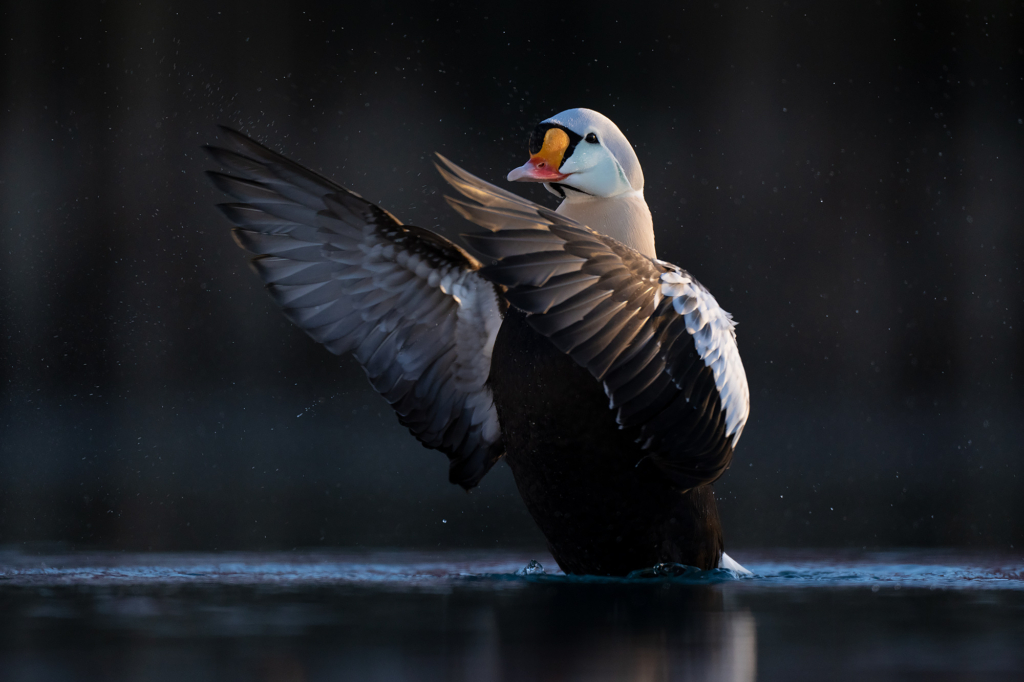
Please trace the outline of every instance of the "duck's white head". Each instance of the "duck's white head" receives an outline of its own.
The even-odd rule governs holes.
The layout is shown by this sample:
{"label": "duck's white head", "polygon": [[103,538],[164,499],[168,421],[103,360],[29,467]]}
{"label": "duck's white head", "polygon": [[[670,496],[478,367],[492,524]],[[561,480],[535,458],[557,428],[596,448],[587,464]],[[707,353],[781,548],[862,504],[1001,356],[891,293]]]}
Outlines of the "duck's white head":
{"label": "duck's white head", "polygon": [[652,217],[643,195],[644,177],[637,156],[629,142],[613,122],[596,111],[581,108],[564,111],[538,124],[531,136],[529,145],[530,161],[509,173],[508,180],[542,182],[547,189],[563,199],[557,211],[623,243],[652,258],[656,257]]}
{"label": "duck's white head", "polygon": [[630,192],[642,192],[644,184],[643,173],[633,148],[618,127],[604,115],[590,109],[578,108],[564,111],[541,122],[532,133],[529,142],[530,160],[522,166],[511,171],[508,176],[509,181],[543,182],[550,191],[570,201],[575,198],[592,197],[612,198]]}

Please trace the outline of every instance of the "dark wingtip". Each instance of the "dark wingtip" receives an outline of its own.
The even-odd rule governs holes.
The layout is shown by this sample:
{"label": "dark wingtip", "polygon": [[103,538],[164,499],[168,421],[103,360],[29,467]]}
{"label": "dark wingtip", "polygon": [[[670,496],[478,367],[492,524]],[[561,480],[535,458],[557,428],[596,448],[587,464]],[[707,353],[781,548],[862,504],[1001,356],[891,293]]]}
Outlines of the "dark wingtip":
{"label": "dark wingtip", "polygon": [[215,208],[231,222],[234,226],[242,227],[242,222],[238,212],[240,208],[249,208],[249,204],[233,203],[220,203],[215,205]]}
{"label": "dark wingtip", "polygon": [[491,444],[485,451],[477,451],[457,459],[449,460],[449,482],[460,486],[468,492],[479,484],[482,479],[505,453],[503,445],[500,441]]}
{"label": "dark wingtip", "polygon": [[459,199],[444,194],[443,198],[446,202],[451,207],[463,217],[472,222],[471,214],[468,208],[471,205]]}
{"label": "dark wingtip", "polygon": [[210,144],[205,144],[200,147],[204,151],[215,161],[223,165],[227,165],[224,160],[224,157],[231,152],[221,147]]}
{"label": "dark wingtip", "polygon": [[288,162],[288,160],[251,137],[229,126],[218,124],[218,128],[227,139],[228,142],[241,150],[245,150],[249,153],[256,151],[268,154],[277,159]]}
{"label": "dark wingtip", "polygon": [[248,189],[263,189],[260,183],[239,178],[219,171],[208,170],[204,173],[209,179],[219,190],[240,201],[248,201],[252,199],[242,191]]}
{"label": "dark wingtip", "polygon": [[[235,129],[223,124],[216,124],[217,128],[226,139],[225,144],[233,144],[236,146],[243,146],[247,142],[255,144],[255,142]],[[204,144],[200,147],[216,161],[224,165],[230,165],[224,162],[227,155],[236,153],[215,144]]]}
{"label": "dark wingtip", "polygon": [[203,172],[210,180],[213,184],[224,191],[224,184],[230,176],[219,171],[211,170],[207,170]]}
{"label": "dark wingtip", "polygon": [[444,167],[435,163],[434,165],[447,182],[448,182],[458,189],[459,184],[472,184],[473,181],[480,182],[484,182],[456,164],[438,152],[434,152],[438,159],[443,163]]}
{"label": "dark wingtip", "polygon": [[463,182],[456,174],[451,171],[451,163],[441,155],[437,154],[438,157],[448,164],[448,167],[444,167],[437,163],[433,163],[436,169],[445,181],[457,190],[458,190],[458,185]]}
{"label": "dark wingtip", "polygon": [[[257,144],[253,140],[237,130],[229,126],[222,124],[216,124],[216,127],[222,136],[226,138],[225,143],[237,145],[247,142]],[[205,144],[200,146],[216,158],[217,153],[228,151],[222,147],[215,144]]]}
{"label": "dark wingtip", "polygon": [[237,130],[229,126],[222,124],[217,124],[217,128],[225,135],[232,140],[238,140],[239,138],[253,142],[251,138]]}

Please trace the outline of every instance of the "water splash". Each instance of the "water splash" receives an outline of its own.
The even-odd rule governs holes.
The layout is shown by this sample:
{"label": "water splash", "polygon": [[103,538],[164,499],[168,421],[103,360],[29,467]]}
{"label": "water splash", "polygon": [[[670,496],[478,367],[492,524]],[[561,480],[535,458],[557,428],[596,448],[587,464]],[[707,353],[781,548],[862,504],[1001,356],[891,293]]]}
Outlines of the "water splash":
{"label": "water splash", "polygon": [[523,568],[515,572],[515,575],[519,577],[529,576],[546,575],[546,571],[541,563],[535,560],[530,560],[530,562]]}
{"label": "water splash", "polygon": [[628,574],[626,580],[649,580],[653,579],[692,582],[709,583],[738,579],[742,577],[748,577],[730,569],[718,568],[705,571],[696,567],[677,563],[661,563],[649,568],[637,570]]}

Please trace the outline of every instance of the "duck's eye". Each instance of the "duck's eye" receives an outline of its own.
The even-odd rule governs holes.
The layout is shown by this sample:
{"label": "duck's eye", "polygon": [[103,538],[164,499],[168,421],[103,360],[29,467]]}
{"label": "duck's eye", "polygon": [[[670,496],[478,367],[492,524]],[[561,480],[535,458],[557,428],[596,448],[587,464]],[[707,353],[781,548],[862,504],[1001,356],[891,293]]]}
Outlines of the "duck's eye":
{"label": "duck's eye", "polygon": [[598,143],[598,139],[595,133],[591,132],[584,138],[586,142],[595,144]]}

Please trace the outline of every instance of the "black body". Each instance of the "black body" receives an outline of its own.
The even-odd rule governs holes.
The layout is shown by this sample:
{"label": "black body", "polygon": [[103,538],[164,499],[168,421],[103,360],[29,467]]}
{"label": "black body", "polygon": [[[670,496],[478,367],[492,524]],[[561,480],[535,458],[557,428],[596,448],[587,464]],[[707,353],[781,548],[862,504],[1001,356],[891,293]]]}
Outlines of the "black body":
{"label": "black body", "polygon": [[636,442],[638,428],[619,429],[599,381],[529,325],[525,314],[510,306],[493,348],[490,383],[501,424],[507,459],[527,508],[548,540],[550,550],[563,572],[577,574],[622,575],[663,562],[675,562],[708,569],[717,567],[723,550],[722,532],[712,487],[704,484],[684,491],[648,458]]}

